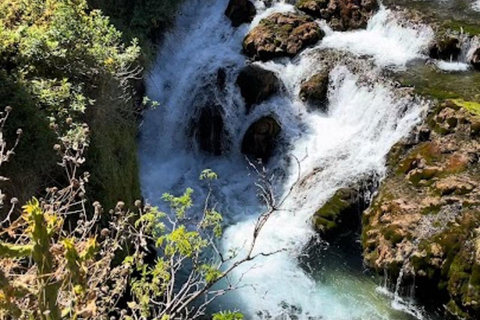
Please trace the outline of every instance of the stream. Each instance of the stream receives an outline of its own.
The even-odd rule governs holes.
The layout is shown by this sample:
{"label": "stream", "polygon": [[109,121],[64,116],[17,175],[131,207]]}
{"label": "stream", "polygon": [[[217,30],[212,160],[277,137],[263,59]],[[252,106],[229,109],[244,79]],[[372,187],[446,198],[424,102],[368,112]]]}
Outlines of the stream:
{"label": "stream", "polygon": [[[366,30],[334,32],[322,21],[318,22],[327,35],[322,41],[292,59],[283,58],[257,64],[276,73],[284,85],[284,90],[256,107],[248,115],[236,81],[237,74],[249,61],[242,51],[242,38],[264,18],[272,13],[294,11],[294,7],[284,1],[276,1],[268,8],[262,1],[254,1],[258,13],[251,24],[234,28],[224,13],[229,0],[190,0],[185,4],[172,31],[167,34],[154,67],[148,72],[147,95],[161,105],[146,112],[141,130],[139,153],[143,197],[153,204],[160,205],[163,192],[181,194],[188,186],[195,190],[195,199],[202,200],[207,192],[198,178],[202,170],[210,168],[220,176],[214,187],[215,199],[227,225],[220,246],[226,251],[245,248],[250,240],[256,218],[265,209],[259,201],[254,183],[257,177],[239,150],[247,128],[262,116],[275,116],[282,128],[275,153],[265,167],[273,177],[275,193],[280,199],[294,186],[281,210],[270,218],[257,241],[256,252],[286,251],[258,259],[237,269],[233,277],[242,280],[246,287],[228,294],[214,303],[213,310],[242,310],[247,319],[326,320],[389,319],[394,320],[437,319],[410,297],[401,298],[378,278],[367,272],[362,264],[360,243],[356,242],[347,249],[322,244],[311,225],[311,217],[338,189],[374,177],[378,181],[386,174],[385,157],[393,145],[411,132],[412,128],[421,121],[429,104],[387,78],[386,72],[405,72],[413,61],[424,61],[428,43],[435,37],[430,27],[409,22],[398,13],[382,6],[370,20]],[[200,151],[191,134],[191,128],[203,105],[212,101],[221,106],[225,129],[224,143],[229,147],[221,157]],[[331,65],[327,112],[311,111],[298,95],[302,81],[323,70]],[[225,87],[221,89],[217,86],[219,68],[225,71]],[[319,248],[308,250],[312,244]]]}

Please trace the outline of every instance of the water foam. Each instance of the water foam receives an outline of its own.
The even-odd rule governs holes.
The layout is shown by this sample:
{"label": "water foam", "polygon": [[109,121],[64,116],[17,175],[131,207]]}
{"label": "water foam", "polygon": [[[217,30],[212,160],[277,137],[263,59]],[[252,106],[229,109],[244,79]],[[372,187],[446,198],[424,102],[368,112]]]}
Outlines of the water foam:
{"label": "water foam", "polygon": [[366,30],[359,30],[347,32],[333,32],[327,28],[325,28],[327,35],[322,44],[324,47],[347,50],[358,55],[368,55],[373,57],[378,65],[383,67],[387,66],[404,67],[408,61],[422,57],[428,43],[432,40],[434,35],[433,31],[429,26],[416,24],[402,25],[398,17],[391,11],[382,6],[378,12],[374,15],[368,23]]}

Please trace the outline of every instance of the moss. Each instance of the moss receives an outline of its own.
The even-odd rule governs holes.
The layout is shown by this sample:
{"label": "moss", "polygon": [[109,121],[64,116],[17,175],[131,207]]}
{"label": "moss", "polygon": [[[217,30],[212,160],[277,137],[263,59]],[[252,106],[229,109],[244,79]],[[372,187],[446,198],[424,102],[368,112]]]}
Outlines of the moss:
{"label": "moss", "polygon": [[452,99],[454,100],[450,100],[457,105],[462,107],[466,109],[470,112],[475,115],[480,116],[480,103],[471,101],[466,101],[462,99]]}
{"label": "moss", "polygon": [[416,93],[424,96],[442,101],[449,99],[457,99],[461,98],[477,102],[480,98],[480,73],[473,70],[461,73],[455,72],[444,72],[438,69],[434,66],[424,64],[413,66],[408,70],[393,75],[402,85],[414,88]]}
{"label": "moss", "polygon": [[394,246],[399,243],[404,239],[404,235],[402,235],[401,228],[401,227],[394,225],[390,225],[383,229],[382,233],[385,239],[391,242]]}
{"label": "moss", "polygon": [[414,161],[415,161],[420,157],[425,160],[427,165],[431,165],[441,157],[440,147],[434,142],[425,142],[418,145],[413,149],[409,153],[405,160],[401,161],[396,173],[401,174],[405,174],[412,170]]}
{"label": "moss", "polygon": [[479,35],[480,33],[480,26],[476,23],[472,23],[464,21],[456,20],[452,19],[448,19],[448,20],[443,21],[442,25],[443,29],[449,29],[454,30],[458,32],[462,32],[473,36],[475,35]]}
{"label": "moss", "polygon": [[470,284],[472,285],[480,288],[480,265],[479,265],[475,263],[472,268],[472,274],[470,280]]}
{"label": "moss", "polygon": [[315,226],[321,233],[327,234],[332,232],[339,227],[339,223],[341,219],[341,213],[347,209],[351,206],[351,202],[352,194],[350,189],[340,189],[335,193],[333,197],[326,202],[320,209],[315,212],[313,220]]}
{"label": "moss", "polygon": [[442,207],[442,205],[438,204],[440,205],[436,205],[428,207],[423,208],[421,213],[424,215],[435,215],[439,213]]}

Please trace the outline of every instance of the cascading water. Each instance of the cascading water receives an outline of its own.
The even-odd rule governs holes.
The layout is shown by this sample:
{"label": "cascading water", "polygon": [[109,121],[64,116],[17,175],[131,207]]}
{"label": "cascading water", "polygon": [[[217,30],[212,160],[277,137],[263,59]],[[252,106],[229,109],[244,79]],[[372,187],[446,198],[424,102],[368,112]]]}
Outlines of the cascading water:
{"label": "cascading water", "polygon": [[[370,21],[367,30],[342,33],[327,31],[327,37],[315,47],[306,50],[294,60],[282,59],[258,64],[277,73],[285,86],[285,90],[258,106],[248,116],[235,81],[240,70],[247,62],[241,47],[244,35],[264,17],[273,12],[294,10],[292,5],[277,0],[268,10],[261,1],[254,2],[259,12],[253,23],[234,29],[224,14],[228,0],[192,0],[187,3],[178,18],[173,32],[167,35],[156,65],[151,72],[147,87],[148,96],[160,102],[159,108],[147,112],[141,131],[140,147],[141,179],[144,198],[157,205],[163,192],[180,193],[187,187],[193,187],[198,198],[202,198],[202,189],[197,178],[203,169],[210,168],[220,176],[215,193],[228,227],[222,240],[222,249],[242,248],[251,236],[254,221],[263,208],[256,197],[255,178],[240,151],[242,138],[249,125],[262,116],[272,114],[279,120],[282,130],[279,146],[268,167],[269,171],[276,173],[279,197],[295,183],[298,173],[296,166],[291,166],[291,155],[301,159],[301,184],[296,186],[281,211],[268,221],[257,242],[257,252],[271,252],[282,248],[286,251],[253,262],[256,267],[247,264],[233,275],[239,277],[249,270],[243,277],[244,283],[253,285],[230,294],[219,301],[220,308],[239,308],[251,319],[408,319],[423,318],[420,313],[406,313],[393,309],[388,298],[377,294],[375,281],[363,275],[361,271],[348,269],[340,264],[331,263],[321,270],[307,272],[300,265],[298,259],[306,245],[316,236],[310,225],[310,217],[339,188],[373,175],[380,176],[385,172],[384,158],[393,144],[406,135],[420,119],[423,106],[421,102],[381,78],[381,67],[404,68],[409,60],[421,57],[423,48],[431,39],[432,31],[426,26],[401,26],[396,19],[387,19],[392,13],[383,7]],[[204,104],[219,105],[224,122],[224,145],[229,147],[221,157],[200,152],[192,136],[191,127]],[[326,54],[336,57],[330,75],[329,112],[309,112],[304,103],[297,98],[301,81],[326,67],[318,60]],[[220,68],[225,76],[220,90],[217,77]],[[363,61],[359,56],[368,55],[372,61]]]}

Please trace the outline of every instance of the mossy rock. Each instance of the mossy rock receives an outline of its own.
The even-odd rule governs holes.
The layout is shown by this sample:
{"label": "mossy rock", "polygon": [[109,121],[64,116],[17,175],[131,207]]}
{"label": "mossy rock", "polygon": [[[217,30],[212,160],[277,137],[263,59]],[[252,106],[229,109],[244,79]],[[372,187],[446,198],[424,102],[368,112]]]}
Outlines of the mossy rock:
{"label": "mossy rock", "polygon": [[471,113],[477,116],[480,116],[480,103],[472,101],[466,101],[462,99],[453,99],[449,101],[453,102],[456,105],[466,109],[467,110]]}
{"label": "mossy rock", "polygon": [[333,240],[343,233],[358,230],[361,222],[360,219],[361,212],[368,206],[368,201],[365,197],[365,193],[363,190],[352,188],[342,188],[337,191],[320,209],[316,211],[313,217],[313,224],[315,228],[325,240]]}
{"label": "mossy rock", "polygon": [[369,19],[379,7],[377,0],[371,0],[355,1],[353,5],[352,0],[301,0],[296,3],[296,8],[316,18],[323,19],[327,21],[334,30],[343,31],[366,28]]}
{"label": "mossy rock", "polygon": [[289,13],[275,13],[260,21],[259,25],[248,33],[243,42],[243,48],[246,54],[255,59],[265,61],[280,57],[292,57],[298,54],[302,50],[307,47],[314,44],[323,38],[325,34],[318,25],[310,17]]}
{"label": "mossy rock", "polygon": [[299,95],[302,100],[307,102],[314,107],[319,109],[323,111],[327,111],[327,99],[329,80],[329,75],[328,71],[316,74],[301,84],[300,92]]}

